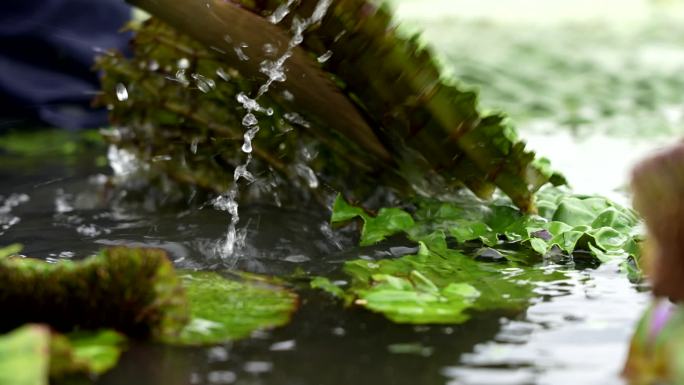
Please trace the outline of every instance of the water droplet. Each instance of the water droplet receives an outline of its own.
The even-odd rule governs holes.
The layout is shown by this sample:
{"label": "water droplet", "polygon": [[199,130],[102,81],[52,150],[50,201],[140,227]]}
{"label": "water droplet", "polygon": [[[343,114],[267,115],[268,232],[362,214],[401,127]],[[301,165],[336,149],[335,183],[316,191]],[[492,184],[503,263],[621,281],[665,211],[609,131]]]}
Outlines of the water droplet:
{"label": "water droplet", "polygon": [[332,57],[333,53],[331,50],[329,50],[317,58],[317,61],[320,63],[324,63],[326,62]]}
{"label": "water droplet", "polygon": [[319,182],[315,173],[311,168],[306,165],[302,164],[297,164],[295,168],[296,173],[305,180],[309,188],[315,189],[319,186]]}
{"label": "water droplet", "polygon": [[238,57],[239,60],[244,61],[248,61],[249,59],[249,57],[243,52],[242,47],[236,46],[235,45],[234,50],[235,52]]}
{"label": "water droplet", "polygon": [[292,101],[294,100],[294,96],[291,92],[287,90],[283,90],[282,93],[283,98],[288,101]]}
{"label": "water droplet", "polygon": [[249,183],[254,182],[255,179],[253,175],[246,169],[247,165],[243,164],[235,168],[234,173],[234,180],[235,182],[239,181],[239,179],[243,178],[247,180]]}
{"label": "water droplet", "polygon": [[276,9],[268,18],[269,22],[273,24],[277,24],[281,22],[290,12],[290,8],[293,4],[295,0],[288,0],[288,2],[283,4],[279,5]]}
{"label": "water droplet", "polygon": [[263,52],[268,56],[273,56],[275,55],[277,51],[274,45],[269,43],[267,43],[263,45]]}
{"label": "water droplet", "polygon": [[190,151],[194,154],[196,154],[197,153],[199,138],[194,138],[191,143],[190,147]]}
{"label": "water droplet", "polygon": [[160,67],[159,63],[155,60],[150,60],[148,64],[148,69],[151,71],[157,71],[159,68]]}
{"label": "water droplet", "polygon": [[190,67],[190,63],[188,59],[186,58],[182,58],[177,61],[177,67],[180,69],[184,70],[189,68]]}
{"label": "water droplet", "polygon": [[184,86],[188,86],[190,83],[185,73],[185,69],[180,69],[176,72],[175,76],[175,80],[182,84]]}
{"label": "water droplet", "polygon": [[152,162],[157,162],[168,161],[172,160],[172,157],[169,155],[157,155],[152,158]]}
{"label": "water droplet", "polygon": [[295,112],[289,112],[283,115],[283,117],[288,121],[291,123],[297,124],[304,127],[308,128],[311,126],[309,122],[304,119],[301,115]]}
{"label": "water droplet", "polygon": [[242,125],[246,127],[250,127],[255,125],[259,123],[257,119],[253,113],[249,113],[244,116],[242,121]]}
{"label": "water droplet", "polygon": [[192,74],[191,76],[196,82],[197,86],[202,92],[206,93],[210,91],[215,87],[215,83],[213,79],[211,79],[199,74]]}
{"label": "water droplet", "polygon": [[218,68],[216,71],[216,75],[218,76],[225,81],[230,81],[232,77],[221,68]]}
{"label": "water droplet", "polygon": [[126,88],[122,83],[118,83],[116,86],[116,96],[119,101],[125,101],[129,98],[128,92]]}

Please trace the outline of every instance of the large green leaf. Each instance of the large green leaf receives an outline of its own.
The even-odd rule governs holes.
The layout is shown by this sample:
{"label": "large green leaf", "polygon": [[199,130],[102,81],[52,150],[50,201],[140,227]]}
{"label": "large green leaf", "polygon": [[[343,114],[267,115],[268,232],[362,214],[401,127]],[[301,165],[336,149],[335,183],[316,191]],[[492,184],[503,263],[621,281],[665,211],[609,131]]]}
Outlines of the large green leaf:
{"label": "large green leaf", "polygon": [[251,275],[244,275],[238,279],[228,279],[216,272],[185,272],[182,276],[190,307],[190,321],[178,336],[165,340],[170,343],[191,344],[212,344],[247,337],[255,331],[284,325],[289,321],[298,304],[297,296],[290,291],[270,281]]}
{"label": "large green leaf", "polygon": [[536,282],[558,280],[566,278],[562,273],[548,271],[540,267],[512,262],[479,262],[457,251],[448,249],[443,234],[437,233],[426,239],[427,243],[421,243],[421,252],[416,255],[378,261],[356,260],[345,263],[344,270],[352,279],[347,293],[356,297],[355,304],[383,314],[394,322],[419,324],[444,323],[460,323],[468,320],[473,310],[498,310],[519,311],[524,309],[532,298],[538,297],[534,292]]}
{"label": "large green leaf", "polygon": [[364,223],[361,240],[362,245],[374,244],[388,235],[404,232],[411,240],[418,241],[436,231],[440,231],[455,240],[457,249],[462,249],[473,242],[496,249],[504,253],[512,248],[526,250],[530,253],[545,255],[555,249],[567,254],[583,251],[600,260],[629,257],[639,258],[639,217],[631,210],[620,206],[603,197],[575,195],[564,189],[548,187],[538,192],[539,215],[520,213],[508,198],[501,198],[487,203],[466,194],[461,194],[448,201],[421,198],[415,200],[416,209],[413,215],[397,208],[381,209],[377,216],[372,216],[359,208],[351,206],[338,196],[333,208],[332,223],[341,223],[356,217],[361,218]]}
{"label": "large green leaf", "polygon": [[50,333],[47,327],[36,325],[30,325],[16,330],[9,334],[0,336],[0,385],[46,385],[48,381]]}

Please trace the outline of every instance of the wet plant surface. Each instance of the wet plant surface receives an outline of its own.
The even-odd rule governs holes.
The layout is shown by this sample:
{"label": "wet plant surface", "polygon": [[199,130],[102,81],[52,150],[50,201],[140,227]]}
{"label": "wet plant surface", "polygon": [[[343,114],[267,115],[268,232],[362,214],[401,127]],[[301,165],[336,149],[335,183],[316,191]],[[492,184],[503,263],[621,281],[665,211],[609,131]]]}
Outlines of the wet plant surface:
{"label": "wet plant surface", "polygon": [[[422,384],[620,384],[619,374],[633,328],[649,298],[646,287],[630,282],[618,260],[599,263],[538,258],[531,266],[550,278],[528,280],[522,305],[503,308],[478,306],[465,317],[452,313],[443,325],[393,324],[406,315],[394,313],[362,286],[355,293],[369,310],[379,310],[389,318],[358,306],[343,307],[344,300],[327,293],[354,286],[348,263],[371,265],[384,259],[385,275],[373,278],[393,290],[407,286],[390,278],[407,255],[420,254],[420,246],[403,234],[387,234],[387,240],[361,247],[360,227],[331,228],[330,215],[318,206],[281,208],[268,204],[241,205],[241,222],[247,233],[246,247],[228,261],[218,258],[215,245],[225,236],[226,215],[211,208],[207,198],[191,194],[182,199],[162,192],[130,189],[127,194],[107,184],[106,148],[96,140],[83,140],[79,135],[59,134],[49,142],[42,133],[27,141],[0,137],[0,245],[23,244],[23,254],[53,262],[86,258],[106,246],[122,245],[156,247],[166,250],[178,269],[224,272],[231,269],[282,277],[299,293],[299,309],[286,327],[254,332],[248,339],[207,347],[180,347],[132,341],[117,367],[94,382],[101,384]],[[576,42],[592,28],[543,26],[547,40],[541,38],[538,30],[510,33],[503,26],[469,21],[457,25],[446,21],[428,23],[419,19],[410,21],[427,28],[426,39],[435,43],[454,73],[468,84],[482,87],[485,105],[511,112],[512,119],[537,152],[550,157],[555,168],[563,171],[581,192],[605,194],[626,204],[629,198],[622,189],[627,169],[639,156],[678,135],[683,114],[678,68],[662,69],[647,59],[648,48],[660,49],[667,43],[674,56],[684,53],[656,26],[643,27],[638,43],[645,55],[627,70],[590,61],[597,49],[619,65],[634,43],[633,35],[605,32],[587,44]],[[425,292],[470,306],[471,290],[485,291],[477,286],[457,287],[423,285]],[[327,290],[313,290],[303,276],[328,276]],[[483,37],[476,48],[467,37],[474,34]],[[485,43],[495,55],[477,55]],[[568,59],[568,44],[582,46]],[[483,258],[498,259],[499,253],[483,254]],[[481,231],[476,238],[491,236],[491,231]],[[465,241],[473,234],[455,234]],[[434,285],[439,273],[427,278]],[[584,93],[593,86],[602,92]],[[509,62],[522,62],[527,65],[508,66]]]}

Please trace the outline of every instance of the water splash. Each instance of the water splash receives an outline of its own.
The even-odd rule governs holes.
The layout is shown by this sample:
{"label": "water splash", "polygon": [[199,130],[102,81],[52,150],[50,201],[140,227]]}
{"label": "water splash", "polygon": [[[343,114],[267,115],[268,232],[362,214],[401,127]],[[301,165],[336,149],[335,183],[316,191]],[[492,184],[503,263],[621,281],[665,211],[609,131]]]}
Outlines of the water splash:
{"label": "water splash", "polygon": [[[239,93],[236,98],[246,111],[241,123],[245,129],[241,150],[247,155],[245,162],[237,167],[234,172],[233,183],[228,191],[218,196],[212,203],[215,208],[229,213],[231,219],[225,239],[217,247],[217,253],[225,261],[230,260],[230,265],[235,266],[239,258],[235,251],[243,247],[246,236],[245,229],[239,230],[237,226],[239,222],[239,207],[237,201],[239,192],[238,187],[238,180],[243,179],[252,184],[256,179],[248,170],[252,157],[253,146],[252,141],[259,131],[260,127],[256,113],[261,113],[269,116],[273,114],[273,109],[265,108],[258,103],[258,99],[269,91],[272,85],[277,82],[282,82],[286,81],[285,64],[293,54],[294,49],[303,42],[305,31],[311,26],[320,22],[326,14],[333,0],[319,0],[311,16],[307,19],[293,18],[291,29],[292,35],[287,49],[281,56],[274,60],[265,60],[260,63],[260,72],[268,77],[265,83],[260,87],[255,97],[251,98],[243,93]],[[288,2],[278,7],[269,18],[270,22],[276,24],[283,20],[289,13],[296,0],[288,0]],[[301,167],[295,171],[312,187],[318,187],[318,181],[312,169]],[[249,60],[239,46],[233,46],[240,60]],[[224,78],[220,73],[219,77]],[[300,116],[299,121],[303,121]]]}

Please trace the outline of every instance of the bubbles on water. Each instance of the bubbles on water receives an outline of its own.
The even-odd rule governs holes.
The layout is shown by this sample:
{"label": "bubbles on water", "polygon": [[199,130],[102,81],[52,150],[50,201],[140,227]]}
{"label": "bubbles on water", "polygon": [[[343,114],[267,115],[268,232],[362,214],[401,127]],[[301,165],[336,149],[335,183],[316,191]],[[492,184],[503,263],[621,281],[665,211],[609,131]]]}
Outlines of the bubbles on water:
{"label": "bubbles on water", "polygon": [[235,373],[231,371],[224,370],[222,371],[212,371],[207,374],[207,380],[209,384],[214,384],[219,385],[226,384],[230,384],[234,383],[237,379],[237,377]]}
{"label": "bubbles on water", "polygon": [[326,62],[332,57],[333,53],[330,49],[316,59],[321,64]]}
{"label": "bubbles on water", "polygon": [[229,352],[227,348],[223,346],[216,346],[208,349],[207,354],[209,362],[223,362],[228,361],[229,357]]}
{"label": "bubbles on water", "polygon": [[117,83],[115,88],[116,96],[119,101],[126,101],[129,97],[127,89],[124,84],[120,83]]}
{"label": "bubbles on water", "polygon": [[294,340],[285,340],[287,341],[282,341],[274,343],[270,346],[269,350],[274,351],[290,351],[295,349],[296,347],[296,341]]}
{"label": "bubbles on water", "polygon": [[0,235],[2,235],[11,227],[20,222],[20,218],[18,216],[12,215],[12,210],[16,207],[29,201],[30,199],[28,195],[23,193],[10,194],[7,198],[0,196]]}
{"label": "bubbles on water", "polygon": [[55,202],[55,212],[60,213],[65,213],[73,211],[74,209],[69,200],[73,198],[70,194],[66,194],[63,189],[59,188],[56,192]]}
{"label": "bubbles on water", "polygon": [[274,366],[271,362],[263,361],[251,361],[245,363],[243,367],[244,371],[252,374],[260,374],[270,372]]}

